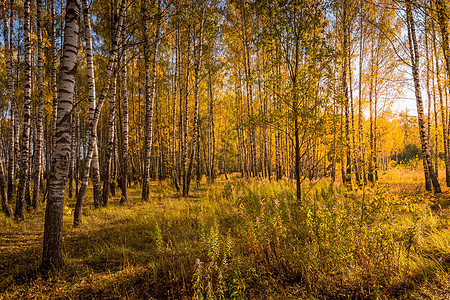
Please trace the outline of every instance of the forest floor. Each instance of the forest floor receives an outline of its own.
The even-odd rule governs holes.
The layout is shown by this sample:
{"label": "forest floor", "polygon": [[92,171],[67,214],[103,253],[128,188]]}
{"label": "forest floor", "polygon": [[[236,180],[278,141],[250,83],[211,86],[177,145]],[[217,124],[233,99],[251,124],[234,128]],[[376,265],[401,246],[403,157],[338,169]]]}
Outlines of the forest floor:
{"label": "forest floor", "polygon": [[53,272],[43,278],[39,270],[41,256],[44,218],[44,205],[26,215],[25,221],[19,223],[0,215],[0,299],[51,299],[117,299],[338,299],[450,299],[450,189],[444,187],[444,196],[437,199],[423,190],[420,172],[395,169],[381,175],[378,186],[356,191],[348,191],[325,180],[304,184],[302,202],[295,201],[295,185],[289,181],[279,181],[239,179],[237,175],[227,180],[220,178],[213,184],[204,183],[198,188],[193,188],[191,197],[183,198],[175,193],[169,182],[154,182],[151,188],[151,200],[145,203],[140,200],[140,189],[132,187],[129,191],[129,202],[119,205],[120,189],[105,208],[93,209],[91,193],[86,198],[82,226],[72,226],[75,199],[66,201],[64,212],[64,268]]}

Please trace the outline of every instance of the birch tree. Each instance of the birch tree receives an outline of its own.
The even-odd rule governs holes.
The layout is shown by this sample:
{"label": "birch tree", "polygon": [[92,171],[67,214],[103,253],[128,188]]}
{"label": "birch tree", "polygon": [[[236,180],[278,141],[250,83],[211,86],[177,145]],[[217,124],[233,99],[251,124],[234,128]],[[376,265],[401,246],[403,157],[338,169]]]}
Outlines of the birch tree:
{"label": "birch tree", "polygon": [[[78,193],[74,214],[74,225],[78,225],[81,223],[82,207],[88,184],[89,177],[89,173],[94,154],[96,150],[97,136],[97,127],[101,110],[109,90],[111,79],[116,68],[118,47],[117,46],[121,35],[126,6],[126,0],[122,0],[120,8],[117,29],[115,33],[113,45],[117,45],[111,51],[106,69],[105,80],[105,84],[99,98],[92,115],[92,121],[89,126],[89,141],[87,147],[87,154],[85,160],[85,166],[82,178],[80,189]],[[91,88],[95,86],[91,80],[90,86],[89,97],[95,97],[95,89]],[[87,79],[94,78],[93,73],[93,67],[92,70],[92,78],[89,74]],[[95,205],[100,205],[100,202]]]}
{"label": "birch tree", "polygon": [[80,9],[80,4],[79,0],[67,0],[66,5],[65,22],[65,26],[61,72],[61,79],[59,92],[60,96],[57,114],[58,117],[55,135],[55,146],[49,179],[48,188],[48,198],[45,215],[42,264],[41,266],[43,270],[48,270],[53,267],[61,267],[64,263],[62,253],[62,229],[64,196],[67,179],[71,148],[70,137],[70,116],[72,112],[74,101],[75,79],[77,67],[78,37],[79,30],[78,21]]}
{"label": "birch tree", "polygon": [[14,215],[16,220],[24,220],[24,204],[29,176],[30,150],[29,145],[31,126],[31,57],[32,55],[30,37],[30,4],[29,0],[24,0],[24,37],[25,49],[24,92],[23,115],[22,144],[22,149],[19,173],[19,182],[17,192],[15,211]]}
{"label": "birch tree", "polygon": [[17,154],[16,147],[16,135],[18,135],[18,129],[17,107],[16,100],[14,94],[14,81],[12,69],[10,37],[10,29],[8,17],[6,11],[6,4],[3,4],[3,20],[4,28],[3,32],[6,63],[7,89],[8,87],[8,99],[10,110],[10,140],[9,138],[10,146],[10,154],[8,166],[8,190],[7,195],[8,199],[12,199],[15,190],[16,174],[16,160]]}
{"label": "birch tree", "polygon": [[36,4],[37,6],[37,27],[38,67],[37,73],[38,89],[38,108],[36,124],[35,141],[35,147],[36,151],[34,154],[34,171],[33,178],[34,182],[33,195],[33,199],[32,204],[35,209],[40,200],[40,189],[41,183],[40,181],[42,173],[43,167],[42,165],[43,161],[43,130],[44,90],[43,83],[44,79],[43,68],[43,63],[42,18],[42,0],[37,0]]}
{"label": "birch tree", "polygon": [[419,74],[419,61],[420,61],[415,30],[415,24],[413,16],[411,0],[405,0],[408,35],[408,40],[413,78],[417,109],[419,132],[422,149],[422,153],[424,160],[424,164],[425,180],[431,182],[434,189],[434,193],[441,196],[442,192],[433,166],[429,141],[425,125],[423,105]]}
{"label": "birch tree", "polygon": [[147,0],[143,0],[143,4],[144,44],[145,82],[145,128],[144,161],[144,168],[142,190],[142,200],[147,201],[149,196],[150,174],[151,153],[153,141],[153,109],[156,96],[156,74],[158,51],[160,40],[161,14],[159,5],[159,0],[157,0],[157,11],[155,37],[153,42],[152,73],[152,77],[150,77],[150,57],[147,46],[149,43],[148,28],[149,28]]}

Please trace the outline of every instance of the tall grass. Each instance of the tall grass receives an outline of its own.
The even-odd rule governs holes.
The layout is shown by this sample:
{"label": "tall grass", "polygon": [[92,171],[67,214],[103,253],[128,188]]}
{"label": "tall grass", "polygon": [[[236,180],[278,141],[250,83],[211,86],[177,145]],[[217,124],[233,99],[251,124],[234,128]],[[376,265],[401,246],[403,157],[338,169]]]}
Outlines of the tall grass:
{"label": "tall grass", "polygon": [[[393,194],[384,186],[356,191],[348,191],[327,181],[303,186],[302,202],[296,200],[295,186],[290,181],[279,181],[234,179],[195,189],[191,197],[183,198],[174,193],[168,183],[154,184],[150,202],[140,202],[140,189],[131,189],[129,202],[121,206],[115,198],[109,207],[98,210],[86,206],[83,226],[73,228],[71,224],[73,202],[69,201],[66,209],[64,234],[66,267],[45,279],[41,278],[38,271],[41,237],[42,211],[30,214],[26,223],[18,224],[0,217],[1,234],[7,233],[16,240],[0,240],[4,246],[1,255],[11,259],[0,264],[5,275],[0,283],[3,298],[32,298],[65,297],[69,298],[242,299],[290,298],[294,299],[351,298],[371,299],[439,297],[449,295],[450,233],[448,225],[448,211],[444,209],[433,210],[431,199],[409,197]],[[19,241],[27,245],[22,249],[17,248]],[[25,259],[32,254],[34,259]],[[16,252],[7,254],[12,248]]]}

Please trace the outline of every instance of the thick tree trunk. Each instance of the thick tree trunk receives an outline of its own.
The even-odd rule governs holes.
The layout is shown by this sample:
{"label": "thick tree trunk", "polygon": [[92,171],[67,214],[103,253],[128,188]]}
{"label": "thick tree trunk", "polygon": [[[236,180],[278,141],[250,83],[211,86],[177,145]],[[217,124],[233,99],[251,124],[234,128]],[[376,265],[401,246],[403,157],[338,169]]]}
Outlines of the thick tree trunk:
{"label": "thick tree trunk", "polygon": [[78,37],[78,21],[80,6],[79,0],[67,0],[66,9],[64,45],[64,52],[61,69],[60,98],[58,106],[58,114],[57,126],[55,136],[55,146],[52,165],[49,177],[49,189],[48,200],[46,208],[44,230],[43,248],[42,269],[47,270],[53,267],[59,267],[63,265],[62,246],[62,227],[64,196],[68,173],[68,169],[71,149],[70,144],[70,115],[73,109],[75,80],[77,65]]}
{"label": "thick tree trunk", "polygon": [[430,147],[424,120],[424,115],[419,74],[418,67],[419,69],[419,56],[416,36],[415,31],[415,26],[412,11],[411,2],[410,0],[406,0],[406,8],[408,31],[408,37],[411,62],[415,91],[418,119],[419,131],[422,148],[422,154],[424,158],[424,168],[426,179],[431,181],[436,195],[441,195],[442,193],[439,182],[438,182],[431,157]]}

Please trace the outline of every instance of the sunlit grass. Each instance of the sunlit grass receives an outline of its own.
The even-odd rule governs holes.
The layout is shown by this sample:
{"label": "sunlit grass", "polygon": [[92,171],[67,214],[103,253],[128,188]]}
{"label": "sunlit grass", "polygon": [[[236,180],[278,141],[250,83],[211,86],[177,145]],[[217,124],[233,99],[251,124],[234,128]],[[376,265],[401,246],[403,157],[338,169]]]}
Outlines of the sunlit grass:
{"label": "sunlit grass", "polygon": [[[43,207],[26,215],[26,222],[17,223],[0,215],[0,254],[2,259],[0,289],[3,298],[77,298],[182,299],[267,298],[316,299],[329,298],[404,299],[430,297],[440,298],[449,294],[450,234],[447,209],[435,205],[435,200],[430,195],[413,197],[408,193],[391,193],[386,185],[350,192],[325,180],[313,184],[304,183],[302,201],[297,201],[294,183],[287,181],[250,180],[233,177],[229,180],[220,179],[213,185],[202,184],[198,189],[194,187],[190,197],[184,198],[175,193],[169,182],[153,183],[149,202],[141,202],[139,187],[129,189],[129,202],[119,205],[120,189],[106,208],[93,209],[92,194],[88,191],[82,226],[72,226],[74,200],[67,201],[64,212],[64,249],[65,267],[43,279],[38,271],[41,252],[43,220]],[[381,182],[395,182],[395,176],[387,173]]]}

